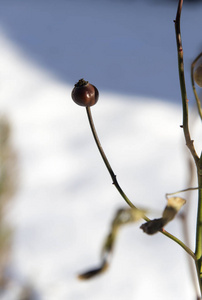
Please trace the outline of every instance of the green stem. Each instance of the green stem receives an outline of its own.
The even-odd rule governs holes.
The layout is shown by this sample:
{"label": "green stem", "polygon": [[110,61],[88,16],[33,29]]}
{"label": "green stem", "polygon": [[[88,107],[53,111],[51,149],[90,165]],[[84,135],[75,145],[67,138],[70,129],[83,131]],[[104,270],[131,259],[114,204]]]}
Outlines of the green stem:
{"label": "green stem", "polygon": [[196,257],[193,251],[180,240],[174,236],[163,229],[162,232],[165,235],[169,238],[171,239],[183,248],[195,261],[196,259]]}
{"label": "green stem", "polygon": [[197,260],[201,260],[202,256],[202,177],[200,174],[199,176],[199,192],[198,207],[197,224],[196,241],[196,249],[195,253]]}
{"label": "green stem", "polygon": [[[123,191],[118,182],[115,174],[108,160],[102,147],[96,131],[92,116],[90,107],[86,107],[88,118],[92,133],[96,144],[103,160],[105,164],[112,179],[112,181],[118,191],[123,198],[129,206],[133,209],[138,209],[129,199]],[[160,232],[166,236],[171,239],[182,247],[191,257],[195,259],[195,255],[194,254],[189,247],[188,247],[180,240],[165,230],[164,229],[160,231]],[[150,219],[145,215],[144,214],[143,219],[146,221],[150,221]]]}
{"label": "green stem", "polygon": [[200,164],[198,164],[198,181],[199,185],[198,204],[197,222],[196,227],[196,239],[195,254],[197,262],[196,262],[198,278],[201,291],[201,295],[202,293],[202,183],[201,164],[201,155],[200,160]]}

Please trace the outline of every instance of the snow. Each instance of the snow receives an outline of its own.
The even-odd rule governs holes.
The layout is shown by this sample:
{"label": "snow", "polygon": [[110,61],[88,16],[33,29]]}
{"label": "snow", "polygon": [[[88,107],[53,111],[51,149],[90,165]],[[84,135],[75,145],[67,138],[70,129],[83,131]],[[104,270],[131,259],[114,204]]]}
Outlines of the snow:
{"label": "snow", "polygon": [[[0,80],[1,84],[0,101],[0,112],[8,116],[12,124],[14,145],[17,150],[19,163],[19,189],[14,199],[10,217],[15,228],[13,252],[13,269],[19,282],[27,282],[34,287],[40,300],[80,300],[165,299],[194,299],[194,291],[191,284],[186,255],[180,247],[160,234],[150,237],[138,229],[141,223],[123,228],[119,234],[110,268],[105,274],[90,281],[82,282],[77,280],[77,274],[99,264],[100,251],[116,209],[126,205],[111,183],[111,179],[94,144],[84,108],[75,105],[70,96],[74,82],[83,77],[96,85],[100,92],[100,99],[92,112],[102,145],[123,189],[135,205],[148,208],[159,216],[165,206],[165,193],[185,188],[187,177],[186,152],[181,127],[181,107],[177,68],[177,60],[173,20],[176,14],[176,2],[140,1],[66,1],[2,0],[0,14]],[[185,67],[191,104],[193,99],[190,86],[189,71],[190,63],[201,50],[201,3],[192,5],[184,3],[181,28],[185,53]],[[180,221],[175,220],[166,228],[178,237],[182,237]],[[190,226],[191,240],[194,248],[195,213],[196,205],[191,210]],[[200,135],[197,121],[193,133],[198,152],[201,144],[196,140]],[[193,203],[198,193],[193,192]]]}

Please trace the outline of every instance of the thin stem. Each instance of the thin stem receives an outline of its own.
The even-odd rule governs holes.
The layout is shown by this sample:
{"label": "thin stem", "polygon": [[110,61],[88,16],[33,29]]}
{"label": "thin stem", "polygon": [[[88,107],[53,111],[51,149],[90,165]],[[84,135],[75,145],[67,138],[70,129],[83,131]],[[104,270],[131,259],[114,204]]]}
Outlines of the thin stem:
{"label": "thin stem", "polygon": [[184,131],[184,133],[186,144],[190,151],[197,165],[199,158],[195,150],[193,143],[193,141],[190,136],[188,122],[188,102],[186,88],[184,72],[183,51],[181,38],[180,25],[181,9],[182,11],[183,0],[179,0],[178,8],[176,16],[175,25],[176,37],[178,56],[178,62],[179,76],[181,91],[182,100],[183,114],[183,123],[182,127]]}
{"label": "thin stem", "polygon": [[191,65],[191,78],[192,86],[196,101],[199,115],[200,115],[201,121],[202,119],[202,112],[200,100],[196,91],[194,77],[194,68],[196,63],[200,58],[201,56],[202,58],[202,51],[196,58]]}
{"label": "thin stem", "polygon": [[180,240],[174,236],[163,229],[161,232],[168,237],[174,241],[184,249],[195,261],[196,259],[196,257],[193,251]]}
{"label": "thin stem", "polygon": [[202,179],[200,175],[199,177],[199,186],[200,184],[199,195],[198,208],[197,225],[196,242],[196,248],[195,255],[196,253],[196,258],[201,261],[201,274],[202,272],[202,238],[202,186]]}
{"label": "thin stem", "polygon": [[202,180],[200,179],[202,175],[202,155],[199,160],[199,158],[195,150],[193,143],[191,139],[189,131],[188,118],[188,102],[186,90],[185,78],[184,74],[183,51],[181,39],[180,24],[181,13],[183,2],[183,0],[179,0],[175,23],[176,38],[178,55],[178,62],[179,76],[181,91],[182,102],[183,112],[183,123],[182,127],[183,127],[186,144],[190,151],[195,162],[197,167],[198,181],[199,191],[198,212],[197,221],[196,244],[196,249],[195,253],[197,270],[198,279],[201,292],[202,294],[202,272],[201,268],[202,264],[201,254],[202,248]]}
{"label": "thin stem", "polygon": [[134,209],[138,209],[136,207],[129,199],[123,191],[120,186],[118,182],[115,174],[108,160],[102,147],[96,131],[93,120],[90,107],[86,107],[88,118],[93,136],[99,151],[105,164],[112,179],[112,182],[115,186],[123,198],[130,207]]}
{"label": "thin stem", "polygon": [[175,195],[181,193],[193,190],[197,190],[200,188],[198,187],[191,187],[193,188],[188,188],[181,190],[180,190],[176,192],[171,193],[167,193],[165,194],[166,198],[169,196]]}
{"label": "thin stem", "polygon": [[197,261],[196,263],[198,276],[199,283],[200,285],[201,293],[202,295],[202,177],[199,173],[198,175],[199,187],[200,187],[198,197],[198,211],[197,215],[196,234],[196,241],[195,254]]}
{"label": "thin stem", "polygon": [[[129,199],[123,191],[118,182],[116,178],[116,176],[108,160],[102,147],[96,131],[92,116],[90,107],[86,107],[88,118],[93,136],[99,151],[104,162],[110,174],[113,183],[119,192],[120,194],[129,206],[133,209],[138,209]],[[195,259],[195,255],[194,254],[189,247],[188,247],[180,240],[165,230],[163,229],[159,231],[166,236],[171,239],[182,247],[191,257]],[[143,219],[146,221],[150,221],[150,219],[145,215],[144,214]]]}
{"label": "thin stem", "polygon": [[[198,187],[196,188],[187,189],[188,193],[187,198],[186,196],[187,203],[182,214],[181,213],[182,227],[184,239],[184,240],[187,246],[190,247],[190,240],[189,227],[188,216],[190,209],[191,201],[190,203],[191,194],[191,190],[199,189]],[[196,277],[198,274],[196,266],[197,261],[196,257],[193,265],[193,261],[189,255],[188,257],[188,262],[190,273],[190,278],[192,282],[196,295],[196,299],[200,299],[199,293],[198,278]],[[194,174],[195,168],[194,163],[190,155],[187,159],[188,167],[188,175],[187,186],[191,186],[194,182]]]}

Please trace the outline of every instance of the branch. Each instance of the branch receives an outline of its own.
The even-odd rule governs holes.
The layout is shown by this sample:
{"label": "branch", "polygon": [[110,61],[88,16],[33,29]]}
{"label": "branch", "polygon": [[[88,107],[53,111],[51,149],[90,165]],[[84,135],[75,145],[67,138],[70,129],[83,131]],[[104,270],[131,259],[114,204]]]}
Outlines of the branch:
{"label": "branch", "polygon": [[199,284],[201,292],[202,294],[202,154],[200,160],[197,154],[194,147],[193,142],[191,139],[189,131],[188,118],[188,102],[186,90],[184,71],[183,55],[183,51],[181,39],[180,25],[181,9],[182,11],[183,0],[179,0],[178,8],[176,16],[175,25],[176,36],[178,56],[178,61],[179,75],[181,91],[182,100],[183,114],[183,123],[182,127],[184,131],[185,141],[186,139],[186,144],[190,151],[197,167],[198,178],[199,194],[198,206],[197,225],[196,240],[195,261],[196,265]]}
{"label": "branch", "polygon": [[183,114],[183,124],[181,127],[183,127],[186,144],[189,149],[196,164],[198,163],[199,159],[199,158],[196,152],[193,144],[193,140],[191,140],[189,129],[188,120],[188,102],[186,90],[185,79],[184,72],[183,51],[181,38],[180,25],[181,9],[182,11],[183,0],[179,0],[178,8],[176,16],[175,25],[176,37],[178,56],[178,62],[179,76],[181,91],[182,100]]}
{"label": "branch", "polygon": [[[86,107],[87,114],[89,122],[93,136],[99,151],[107,169],[112,179],[112,182],[115,186],[123,198],[130,207],[134,209],[138,209],[136,207],[129,199],[123,191],[120,186],[118,182],[115,174],[108,160],[102,147],[96,131],[93,120],[90,107]],[[145,221],[149,219],[145,217]]]}
{"label": "branch", "polygon": [[[120,194],[129,206],[133,209],[141,211],[132,203],[123,191],[118,182],[116,178],[116,176],[107,158],[99,140],[94,124],[92,116],[90,107],[86,107],[88,118],[93,136],[96,144],[103,160],[105,164],[112,179],[112,181],[115,186]],[[171,239],[178,244],[195,260],[195,256],[194,254],[189,247],[188,247],[180,240],[165,230],[164,229],[160,229],[159,232],[160,232],[166,236]],[[145,215],[143,215],[142,218],[146,221],[150,221],[150,219]]]}

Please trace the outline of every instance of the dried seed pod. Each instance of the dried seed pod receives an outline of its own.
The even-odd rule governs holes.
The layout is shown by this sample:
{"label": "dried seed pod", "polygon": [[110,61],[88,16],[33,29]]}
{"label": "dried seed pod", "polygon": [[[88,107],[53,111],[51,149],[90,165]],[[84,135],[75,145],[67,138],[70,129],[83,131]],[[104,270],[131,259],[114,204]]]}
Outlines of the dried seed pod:
{"label": "dried seed pod", "polygon": [[72,94],[71,94],[73,101],[77,104],[81,106],[89,107],[95,105],[97,102],[99,97],[99,93],[96,87],[83,79],[80,79],[75,85],[72,91]]}
{"label": "dried seed pod", "polygon": [[150,235],[157,233],[160,229],[161,231],[164,225],[164,221],[163,218],[158,218],[160,219],[155,219],[148,221],[140,226],[140,227],[143,231],[144,232]]}
{"label": "dried seed pod", "polygon": [[163,229],[164,226],[172,220],[173,220],[176,215],[181,208],[186,202],[186,200],[180,197],[174,197],[166,199],[168,202],[163,212],[163,214],[162,218],[151,220],[148,221],[140,226],[141,229],[146,233],[152,235],[150,234],[154,234]]}
{"label": "dried seed pod", "polygon": [[195,69],[194,74],[194,79],[198,86],[202,87],[202,64],[201,64]]}
{"label": "dried seed pod", "polygon": [[107,270],[109,266],[107,262],[104,260],[101,265],[100,267],[96,268],[93,269],[78,275],[78,279],[83,280],[87,280],[92,278],[103,273]]}

